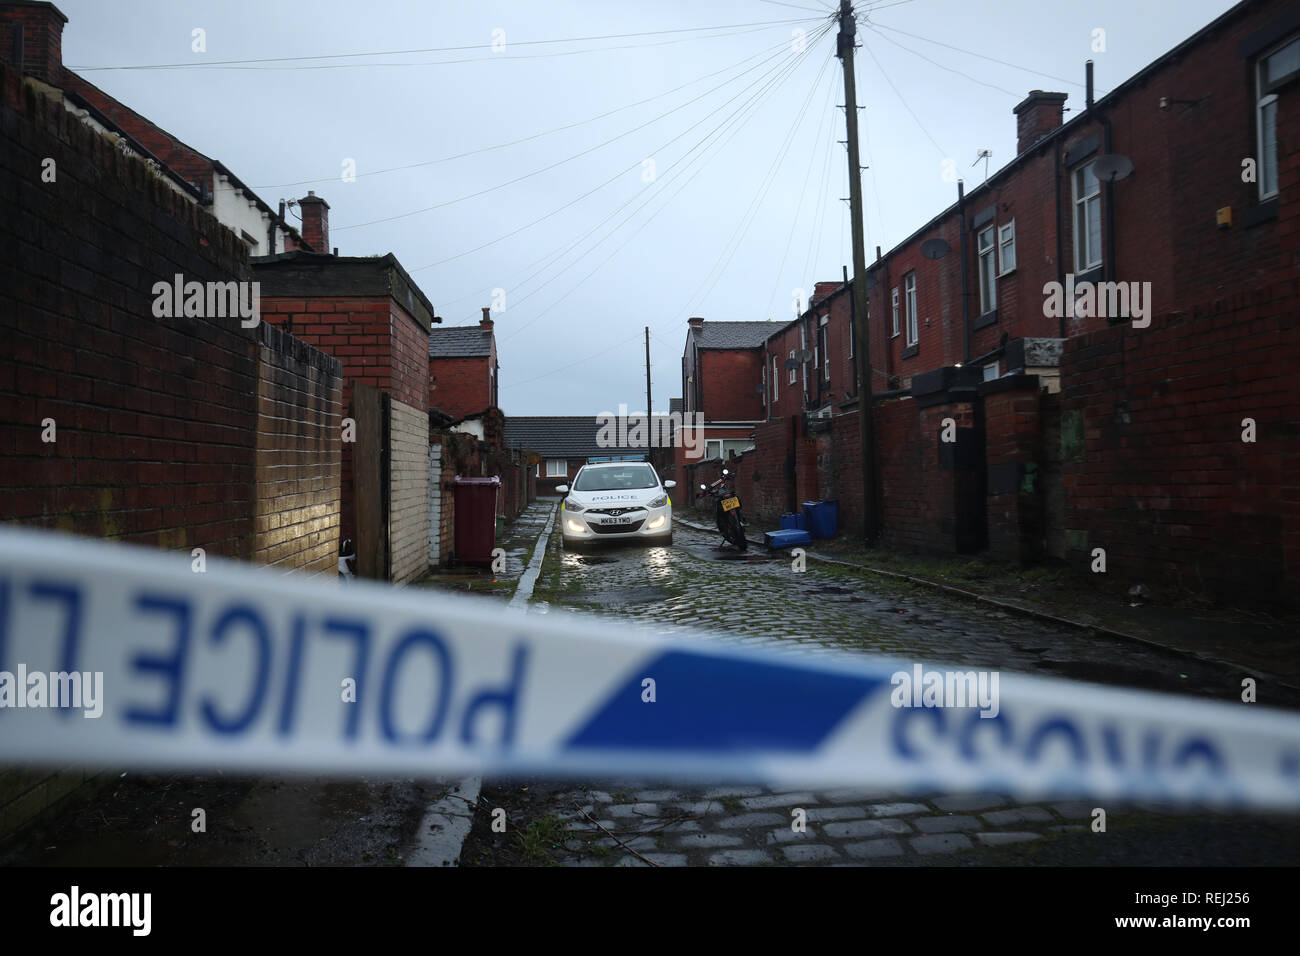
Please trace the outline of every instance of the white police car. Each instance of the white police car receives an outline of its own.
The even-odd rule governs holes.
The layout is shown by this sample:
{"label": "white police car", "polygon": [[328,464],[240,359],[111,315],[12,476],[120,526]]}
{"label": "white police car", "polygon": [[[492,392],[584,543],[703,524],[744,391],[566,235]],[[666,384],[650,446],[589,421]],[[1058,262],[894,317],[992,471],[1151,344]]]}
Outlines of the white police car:
{"label": "white police car", "polygon": [[563,544],[568,547],[603,540],[623,541],[639,540],[668,545],[672,540],[672,505],[667,491],[676,485],[673,481],[661,482],[653,467],[645,462],[586,463],[577,473],[572,486],[558,485],[556,491],[566,495],[561,505],[560,518]]}

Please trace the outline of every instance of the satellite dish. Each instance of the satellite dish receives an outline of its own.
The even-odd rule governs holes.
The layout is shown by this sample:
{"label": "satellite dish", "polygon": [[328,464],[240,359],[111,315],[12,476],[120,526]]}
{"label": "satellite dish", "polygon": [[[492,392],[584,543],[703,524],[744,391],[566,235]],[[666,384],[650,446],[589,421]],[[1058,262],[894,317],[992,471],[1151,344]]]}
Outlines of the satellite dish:
{"label": "satellite dish", "polygon": [[788,358],[782,363],[787,370],[793,370],[798,367],[799,363],[795,358]]}
{"label": "satellite dish", "polygon": [[804,349],[797,352],[797,357],[800,361],[805,362],[811,361],[814,356],[812,351]]}
{"label": "satellite dish", "polygon": [[1132,173],[1134,169],[1133,163],[1128,157],[1118,154],[1103,154],[1094,161],[1094,174],[1098,179],[1112,183],[1124,179]]}
{"label": "satellite dish", "polygon": [[759,385],[755,387],[754,391],[761,394],[766,394],[766,386],[762,385]]}
{"label": "satellite dish", "polygon": [[927,240],[922,243],[920,249],[922,256],[931,260],[937,260],[942,258],[948,254],[951,250],[950,244],[942,238],[935,237]]}

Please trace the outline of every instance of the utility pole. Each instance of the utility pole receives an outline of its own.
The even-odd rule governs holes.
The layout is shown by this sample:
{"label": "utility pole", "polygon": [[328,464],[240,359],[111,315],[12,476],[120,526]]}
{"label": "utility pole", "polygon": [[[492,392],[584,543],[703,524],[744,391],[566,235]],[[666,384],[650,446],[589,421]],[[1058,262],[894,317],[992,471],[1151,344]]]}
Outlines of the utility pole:
{"label": "utility pole", "polygon": [[854,68],[854,54],[856,26],[851,0],[840,0],[840,27],[837,39],[837,55],[841,60],[844,74],[846,133],[848,155],[853,266],[852,294],[855,341],[855,361],[858,380],[858,405],[863,491],[864,538],[868,545],[873,544],[879,533],[876,499],[877,473],[876,469],[872,394],[873,387],[871,366],[863,218]]}
{"label": "utility pole", "polygon": [[649,423],[652,412],[651,389],[650,343],[649,341],[650,331],[647,325],[645,331],[646,373],[647,409],[647,423]]}

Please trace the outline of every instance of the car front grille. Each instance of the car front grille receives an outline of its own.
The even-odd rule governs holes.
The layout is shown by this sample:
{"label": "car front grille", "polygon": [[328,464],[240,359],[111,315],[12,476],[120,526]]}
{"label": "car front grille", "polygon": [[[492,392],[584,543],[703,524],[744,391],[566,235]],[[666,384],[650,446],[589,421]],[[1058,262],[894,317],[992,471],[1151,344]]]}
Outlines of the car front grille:
{"label": "car front grille", "polygon": [[628,506],[630,507],[608,508],[593,508],[587,509],[587,513],[615,516],[621,515],[628,512],[644,510],[642,506]]}
{"label": "car front grille", "polygon": [[589,525],[591,531],[597,534],[626,533],[634,532],[640,529],[645,519],[640,519],[626,525],[609,526],[601,525]]}

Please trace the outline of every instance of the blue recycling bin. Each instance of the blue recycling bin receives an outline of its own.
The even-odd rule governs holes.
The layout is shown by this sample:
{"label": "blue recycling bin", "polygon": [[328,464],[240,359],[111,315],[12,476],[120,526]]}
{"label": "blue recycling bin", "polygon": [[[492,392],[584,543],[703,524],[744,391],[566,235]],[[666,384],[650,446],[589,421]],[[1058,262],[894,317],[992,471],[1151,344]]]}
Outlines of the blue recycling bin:
{"label": "blue recycling bin", "polygon": [[838,528],[838,501],[834,500],[828,500],[803,502],[802,507],[807,519],[807,529],[814,539],[828,539],[836,536]]}
{"label": "blue recycling bin", "polygon": [[816,538],[815,528],[816,516],[819,508],[820,502],[816,501],[803,501],[800,506],[805,523],[803,527]]}
{"label": "blue recycling bin", "polygon": [[781,530],[806,530],[806,521],[804,515],[795,513],[786,513],[781,516],[780,523]]}
{"label": "blue recycling bin", "polygon": [[817,513],[820,526],[819,532],[814,536],[828,539],[836,537],[838,530],[838,503],[836,499],[819,501]]}

